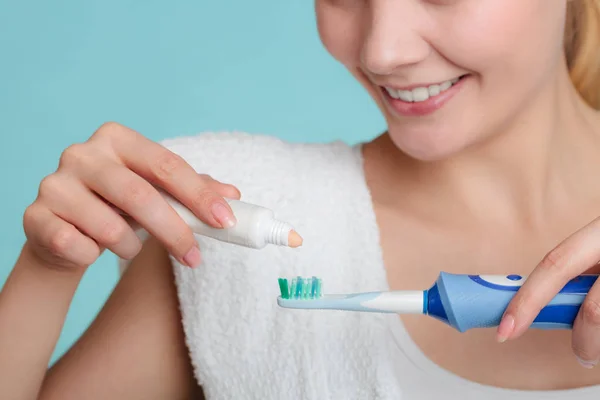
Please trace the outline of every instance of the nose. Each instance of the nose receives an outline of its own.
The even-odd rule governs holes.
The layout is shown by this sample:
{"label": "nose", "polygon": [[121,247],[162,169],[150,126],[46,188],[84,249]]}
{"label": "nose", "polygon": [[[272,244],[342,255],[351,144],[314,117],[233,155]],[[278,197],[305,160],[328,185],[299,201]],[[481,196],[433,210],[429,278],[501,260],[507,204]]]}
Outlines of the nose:
{"label": "nose", "polygon": [[369,27],[366,32],[361,53],[361,61],[363,65],[369,72],[379,75],[389,75],[395,70],[403,66],[414,65],[427,58],[431,51],[431,46],[423,36],[423,32],[427,17],[418,1],[396,0],[372,0],[371,5],[371,15]]}

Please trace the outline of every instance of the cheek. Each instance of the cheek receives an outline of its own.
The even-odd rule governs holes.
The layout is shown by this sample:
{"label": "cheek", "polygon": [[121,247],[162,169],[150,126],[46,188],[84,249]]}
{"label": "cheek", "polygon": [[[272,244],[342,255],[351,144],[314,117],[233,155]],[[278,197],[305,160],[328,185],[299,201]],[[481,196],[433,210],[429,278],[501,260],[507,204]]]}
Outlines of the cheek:
{"label": "cheek", "polygon": [[[376,90],[359,67],[361,58],[361,53],[365,27],[368,22],[367,10],[362,7],[343,8],[338,6],[333,5],[334,0],[316,0],[316,14],[318,31],[322,44],[335,60],[341,63],[370,94],[381,107],[379,96]],[[364,6],[364,0],[360,0]]]}
{"label": "cheek", "polygon": [[[485,81],[487,72],[497,71],[498,74],[510,75],[514,78],[526,79],[540,75],[540,68],[544,69],[554,64],[562,50],[562,36],[565,13],[565,3],[561,0],[526,0],[465,0],[463,8],[454,15],[454,20],[446,20],[444,32],[454,32],[444,41],[452,45],[453,62],[482,75]],[[442,36],[441,30],[437,35]]]}
{"label": "cheek", "polygon": [[316,14],[318,31],[321,41],[326,49],[332,56],[335,59],[350,69],[358,65],[360,58],[361,35],[360,20],[355,12],[350,12],[339,7],[334,6],[325,0],[317,0],[316,5]]}

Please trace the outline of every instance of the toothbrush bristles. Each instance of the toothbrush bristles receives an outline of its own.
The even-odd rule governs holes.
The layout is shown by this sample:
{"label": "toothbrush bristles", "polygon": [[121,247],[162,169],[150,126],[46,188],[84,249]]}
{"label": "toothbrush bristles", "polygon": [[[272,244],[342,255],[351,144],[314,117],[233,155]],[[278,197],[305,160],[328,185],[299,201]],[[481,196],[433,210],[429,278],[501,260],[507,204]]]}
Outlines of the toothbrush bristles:
{"label": "toothbrush bristles", "polygon": [[281,278],[278,279],[281,296],[282,299],[303,300],[308,300],[317,299],[322,297],[322,280],[314,276],[311,278],[304,278],[299,276],[291,279]]}
{"label": "toothbrush bristles", "polygon": [[287,279],[279,278],[279,284],[281,295],[282,298],[287,299],[289,298],[289,288]]}
{"label": "toothbrush bristles", "polygon": [[297,280],[297,285],[295,294],[295,298],[301,298],[303,291],[303,279],[300,277],[298,277]]}

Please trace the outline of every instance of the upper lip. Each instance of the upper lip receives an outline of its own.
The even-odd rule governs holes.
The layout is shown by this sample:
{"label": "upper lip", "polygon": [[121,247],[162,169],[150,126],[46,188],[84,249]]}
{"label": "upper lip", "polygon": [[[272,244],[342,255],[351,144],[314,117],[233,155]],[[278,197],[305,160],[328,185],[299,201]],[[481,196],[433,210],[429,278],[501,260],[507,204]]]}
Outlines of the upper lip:
{"label": "upper lip", "polygon": [[457,79],[459,79],[459,77],[456,77],[448,79],[432,83],[424,83],[414,84],[403,86],[396,85],[392,84],[384,84],[379,86],[390,89],[397,90],[409,91],[416,88],[421,87],[423,87],[428,88],[429,86],[442,84],[443,82],[450,81]]}

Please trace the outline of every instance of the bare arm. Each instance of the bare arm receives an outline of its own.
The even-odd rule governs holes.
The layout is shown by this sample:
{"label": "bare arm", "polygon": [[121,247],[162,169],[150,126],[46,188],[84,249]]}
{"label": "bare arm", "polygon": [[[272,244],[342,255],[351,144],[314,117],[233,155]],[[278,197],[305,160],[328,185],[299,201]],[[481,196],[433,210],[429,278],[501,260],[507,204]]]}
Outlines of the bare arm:
{"label": "bare arm", "polygon": [[46,367],[54,347],[80,276],[65,276],[68,272],[42,267],[25,249],[0,297],[0,398],[13,399],[127,399],[178,399],[201,398],[201,392],[194,379],[183,336],[172,271],[167,254],[154,239],[150,239],[132,263],[99,315],[80,339],[46,375]]}
{"label": "bare arm", "polygon": [[46,268],[32,253],[26,244],[0,295],[0,399],[35,399],[46,370],[51,355],[61,330],[73,295],[81,277],[80,271],[71,271]]}
{"label": "bare arm", "polygon": [[115,400],[152,399],[183,399],[198,398],[201,393],[195,382],[183,334],[172,270],[167,254],[156,241],[151,239],[130,266],[103,309],[87,331],[73,347],[49,372],[42,388],[40,399],[111,399]]}

